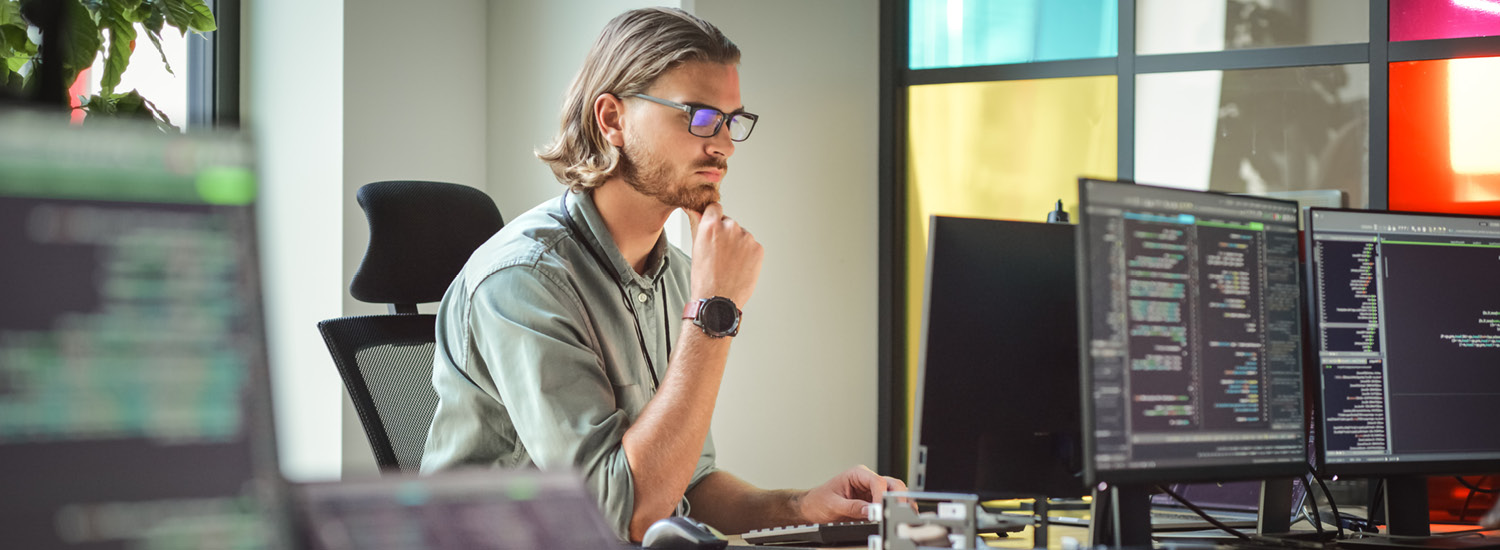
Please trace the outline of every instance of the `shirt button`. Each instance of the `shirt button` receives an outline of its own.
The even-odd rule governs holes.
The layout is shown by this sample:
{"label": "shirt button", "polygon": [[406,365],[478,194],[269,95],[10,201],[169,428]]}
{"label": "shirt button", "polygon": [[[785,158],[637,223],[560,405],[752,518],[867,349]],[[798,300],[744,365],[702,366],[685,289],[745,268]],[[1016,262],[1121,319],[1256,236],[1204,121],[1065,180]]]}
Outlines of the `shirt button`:
{"label": "shirt button", "polygon": [[643,292],[638,294],[637,298],[640,303],[644,303],[648,301],[649,297],[646,293]]}

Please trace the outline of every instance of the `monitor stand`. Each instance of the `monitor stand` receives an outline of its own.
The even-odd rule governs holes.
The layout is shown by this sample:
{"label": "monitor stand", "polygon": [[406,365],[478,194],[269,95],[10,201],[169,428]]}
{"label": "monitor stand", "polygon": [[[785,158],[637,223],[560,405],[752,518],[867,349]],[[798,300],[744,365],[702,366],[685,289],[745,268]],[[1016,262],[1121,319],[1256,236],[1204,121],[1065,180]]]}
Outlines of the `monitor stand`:
{"label": "monitor stand", "polygon": [[1387,550],[1397,548],[1459,549],[1500,548],[1500,539],[1475,536],[1457,537],[1432,536],[1429,523],[1427,479],[1423,476],[1395,476],[1386,478],[1382,504],[1387,522],[1387,533],[1394,537],[1415,537],[1411,538],[1398,538],[1374,537],[1341,541],[1339,545],[1345,547]]}
{"label": "monitor stand", "polygon": [[[1109,485],[1103,490],[1094,490],[1093,519],[1090,523],[1090,541],[1095,546],[1122,547],[1152,547],[1151,501],[1151,485]],[[1291,535],[1291,525],[1293,482],[1289,477],[1263,480],[1258,515],[1256,534],[1275,537]],[[1233,536],[1222,531],[1214,530],[1208,538]],[[1193,532],[1203,536],[1205,532]]]}
{"label": "monitor stand", "polygon": [[1112,548],[1152,548],[1150,511],[1151,507],[1150,499],[1151,489],[1149,485],[1101,485],[1103,489],[1097,488],[1093,490],[1093,507],[1089,524],[1089,538],[1093,547],[1105,546]]}

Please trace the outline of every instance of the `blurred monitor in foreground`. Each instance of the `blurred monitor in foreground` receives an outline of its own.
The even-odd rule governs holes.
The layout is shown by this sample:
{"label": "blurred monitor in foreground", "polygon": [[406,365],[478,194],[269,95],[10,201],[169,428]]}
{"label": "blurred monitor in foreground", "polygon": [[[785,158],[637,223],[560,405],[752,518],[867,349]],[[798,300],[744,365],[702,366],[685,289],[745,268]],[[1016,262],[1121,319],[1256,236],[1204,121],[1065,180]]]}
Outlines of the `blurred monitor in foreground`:
{"label": "blurred monitor in foreground", "polygon": [[70,128],[63,117],[0,111],[0,342],[0,514],[6,526],[3,546],[17,548],[282,548],[269,392],[254,216],[257,189],[248,145],[240,136],[164,134],[148,127],[99,123]]}
{"label": "blurred monitor in foreground", "polygon": [[316,550],[347,550],[385,548],[412,548],[486,550],[570,549],[583,550],[624,549],[577,474],[531,470],[500,471],[480,469],[427,476],[404,475],[337,483],[308,484],[297,488],[297,501],[305,547]]}

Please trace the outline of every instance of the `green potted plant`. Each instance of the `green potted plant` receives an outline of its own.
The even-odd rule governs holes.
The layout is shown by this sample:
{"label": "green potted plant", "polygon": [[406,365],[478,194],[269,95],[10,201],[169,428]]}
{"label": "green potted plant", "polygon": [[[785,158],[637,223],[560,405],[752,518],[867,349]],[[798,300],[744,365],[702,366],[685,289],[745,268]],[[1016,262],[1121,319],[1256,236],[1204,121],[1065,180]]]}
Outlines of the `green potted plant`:
{"label": "green potted plant", "polygon": [[96,58],[102,55],[104,60],[100,90],[94,95],[81,99],[81,109],[87,112],[86,120],[96,117],[135,117],[152,119],[163,130],[175,128],[163,112],[137,91],[116,92],[121,76],[126,70],[141,30],[156,48],[168,72],[175,75],[161,47],[161,33],[170,27],[185,36],[187,32],[203,33],[216,30],[215,18],[203,0],[0,0],[0,86],[15,95],[21,95],[35,87],[42,35],[28,18],[36,4],[43,2],[55,3],[51,8],[63,10],[62,70],[66,86],[70,87],[82,71],[92,66]]}

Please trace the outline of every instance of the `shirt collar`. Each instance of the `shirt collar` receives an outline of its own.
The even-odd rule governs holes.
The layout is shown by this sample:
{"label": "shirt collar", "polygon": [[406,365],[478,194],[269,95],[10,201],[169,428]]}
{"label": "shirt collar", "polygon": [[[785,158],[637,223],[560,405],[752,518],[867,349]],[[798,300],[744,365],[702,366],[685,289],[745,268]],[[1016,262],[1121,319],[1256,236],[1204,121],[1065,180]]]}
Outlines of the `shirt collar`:
{"label": "shirt collar", "polygon": [[624,258],[602,218],[593,199],[591,190],[577,193],[567,191],[568,215],[583,227],[585,235],[579,236],[586,241],[584,245],[602,253],[619,281],[625,282],[634,281],[643,286],[653,286],[662,276],[666,269],[668,258],[667,249],[668,243],[664,232],[660,233],[654,246],[647,256],[645,274],[638,274]]}

